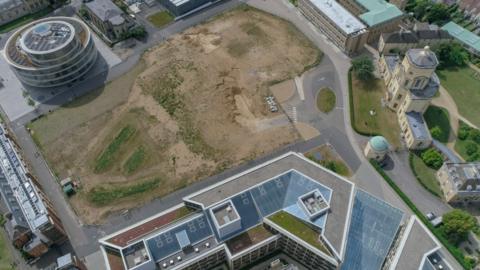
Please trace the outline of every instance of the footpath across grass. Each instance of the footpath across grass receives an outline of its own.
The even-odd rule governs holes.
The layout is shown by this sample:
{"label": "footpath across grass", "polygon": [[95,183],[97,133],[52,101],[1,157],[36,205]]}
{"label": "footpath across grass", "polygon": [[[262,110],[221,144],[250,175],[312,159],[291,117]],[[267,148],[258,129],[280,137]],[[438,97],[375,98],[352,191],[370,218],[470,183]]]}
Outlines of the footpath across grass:
{"label": "footpath across grass", "polygon": [[450,122],[449,118],[449,114],[447,110],[443,108],[435,106],[429,106],[427,110],[424,115],[425,120],[429,129],[431,130],[437,128],[440,132],[436,137],[432,132],[432,136],[439,141],[443,143],[447,143],[448,141],[451,130]]}
{"label": "footpath across grass", "polygon": [[152,23],[155,27],[160,28],[168,24],[174,20],[174,16],[169,12],[165,10],[166,11],[161,11],[149,16],[147,19],[148,19],[148,21]]}
{"label": "footpath across grass", "polygon": [[477,72],[469,67],[464,67],[460,68],[456,68],[441,70],[437,70],[437,73],[441,81],[442,86],[447,90],[454,100],[458,108],[460,114],[477,126],[480,126],[480,73]]}

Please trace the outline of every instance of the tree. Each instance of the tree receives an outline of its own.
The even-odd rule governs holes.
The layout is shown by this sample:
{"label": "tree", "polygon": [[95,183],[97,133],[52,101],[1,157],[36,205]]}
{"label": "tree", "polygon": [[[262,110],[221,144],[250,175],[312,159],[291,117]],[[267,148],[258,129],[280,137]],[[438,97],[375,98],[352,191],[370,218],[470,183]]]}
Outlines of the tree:
{"label": "tree", "polygon": [[363,81],[367,81],[373,78],[373,73],[375,69],[372,59],[365,55],[363,55],[353,60],[352,61],[352,68],[354,72],[357,77],[358,78]]}
{"label": "tree", "polygon": [[456,245],[460,244],[463,241],[467,238],[468,232],[472,230],[477,228],[478,224],[476,219],[468,213],[459,209],[455,209],[443,215],[443,224],[442,229],[445,234],[450,242]]}
{"label": "tree", "polygon": [[450,14],[448,8],[448,6],[442,3],[433,3],[430,7],[425,17],[426,20],[431,23],[437,23],[444,22],[450,20]]}
{"label": "tree", "polygon": [[440,127],[436,126],[431,129],[430,130],[431,135],[433,138],[438,140],[441,139],[442,135],[442,129],[441,131]]}
{"label": "tree", "polygon": [[436,150],[432,148],[429,149],[421,153],[421,158],[426,165],[436,170],[437,170],[442,166],[443,162],[443,158],[441,154]]}
{"label": "tree", "polygon": [[440,67],[444,68],[447,67],[464,66],[468,60],[469,56],[467,51],[458,43],[444,43],[439,45],[435,51],[439,59],[440,63]]}
{"label": "tree", "polygon": [[472,155],[476,153],[478,149],[478,148],[477,144],[471,141],[468,141],[465,146],[465,148],[467,155],[471,156]]}
{"label": "tree", "polygon": [[480,130],[476,129],[474,129],[472,128],[469,132],[469,138],[476,142],[480,144]]}
{"label": "tree", "polygon": [[471,128],[467,125],[462,123],[459,128],[457,137],[461,140],[464,140],[468,138]]}

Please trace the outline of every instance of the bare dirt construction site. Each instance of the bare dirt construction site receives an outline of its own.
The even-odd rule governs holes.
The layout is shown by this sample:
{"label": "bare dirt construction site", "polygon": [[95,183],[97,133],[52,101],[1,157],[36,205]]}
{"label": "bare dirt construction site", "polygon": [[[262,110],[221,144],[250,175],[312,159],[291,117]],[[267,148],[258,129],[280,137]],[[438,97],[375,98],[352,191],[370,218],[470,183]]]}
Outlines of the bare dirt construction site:
{"label": "bare dirt construction site", "polygon": [[246,6],[242,6],[175,36],[146,52],[140,64],[123,76],[100,89],[29,124],[32,134],[52,169],[60,180],[68,176],[80,181],[82,187],[70,200],[77,214],[87,223],[99,223],[109,213],[138,206],[156,197],[162,196],[196,181],[299,140],[299,136],[286,115],[282,112],[271,113],[265,101],[271,85],[294,77],[320,61],[321,54],[310,41],[288,22]]}

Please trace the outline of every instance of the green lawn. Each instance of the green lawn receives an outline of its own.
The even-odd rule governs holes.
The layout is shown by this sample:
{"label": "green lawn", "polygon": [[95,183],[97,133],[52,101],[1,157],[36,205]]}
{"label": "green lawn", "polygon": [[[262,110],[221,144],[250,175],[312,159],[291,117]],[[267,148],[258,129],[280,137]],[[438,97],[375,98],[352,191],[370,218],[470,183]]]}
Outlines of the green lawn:
{"label": "green lawn", "polygon": [[140,146],[135,150],[127,160],[124,165],[124,171],[128,174],[130,174],[138,170],[139,168],[143,163],[146,158],[146,152],[143,146]]}
{"label": "green lawn", "polygon": [[[16,269],[11,265],[13,262],[12,256],[10,252],[10,251],[7,247],[7,245],[11,245],[6,237],[6,236],[2,231],[0,234],[0,268],[1,270],[5,270]],[[3,228],[0,228],[1,229],[3,230]]]}
{"label": "green lawn", "polygon": [[[385,92],[385,86],[382,80],[376,79],[366,83],[357,80],[354,75],[350,72],[351,76],[352,89],[351,94],[351,106],[353,106],[352,123],[356,131],[364,135],[382,135],[388,140],[390,144],[396,147],[400,146],[400,129],[396,114],[392,111],[385,107],[382,107],[381,100],[384,96]],[[373,115],[369,112],[373,111]]]}
{"label": "green lawn", "polygon": [[448,91],[455,101],[460,114],[466,118],[475,125],[480,126],[480,74],[477,75],[475,71],[468,67],[442,70],[437,70],[437,73],[441,80],[442,86]]}
{"label": "green lawn", "polygon": [[174,17],[171,13],[165,10],[166,11],[161,11],[149,16],[147,19],[148,19],[148,21],[152,23],[155,27],[160,28],[168,24],[172,21],[173,21]]}
{"label": "green lawn", "polygon": [[48,7],[35,13],[26,15],[8,23],[1,26],[0,27],[0,34],[3,33],[8,32],[38,19],[45,16],[51,12],[53,8],[49,7]]}
{"label": "green lawn", "polygon": [[327,113],[331,111],[335,108],[336,102],[336,98],[335,94],[331,89],[327,88],[322,88],[324,89],[321,89],[317,96],[317,106],[319,110],[325,113]]}
{"label": "green lawn", "polygon": [[477,158],[473,160],[470,160],[470,155],[467,154],[466,146],[471,143],[472,143],[476,144],[479,149],[477,152],[480,156],[480,145],[475,143],[473,140],[472,140],[466,139],[468,140],[457,140],[455,144],[455,150],[464,160],[471,161],[480,161],[480,158]]}
{"label": "green lawn", "polygon": [[[480,161],[480,145],[478,142],[478,138],[476,139],[474,135],[472,138],[472,132],[479,131],[472,128],[460,120],[458,133],[458,137],[455,143],[455,150],[464,160],[469,161]],[[461,136],[463,130],[467,133],[466,137]],[[473,151],[469,152],[468,153],[467,149],[473,147],[474,147]],[[476,143],[475,138],[477,141]],[[476,152],[475,150],[476,145]]]}
{"label": "green lawn", "polygon": [[448,142],[449,136],[451,129],[449,118],[449,114],[447,110],[443,108],[434,106],[429,106],[427,110],[424,115],[427,124],[430,130],[435,127],[437,127],[441,130],[441,134],[435,138],[439,141],[444,143]]}
{"label": "green lawn", "polygon": [[106,205],[111,203],[131,196],[138,195],[150,190],[154,189],[158,187],[162,181],[156,177],[155,179],[149,180],[142,182],[129,185],[110,187],[106,187],[102,186],[93,188],[87,192],[87,196],[89,201],[96,205],[101,206]]}
{"label": "green lawn", "polygon": [[440,186],[436,178],[436,170],[433,169],[427,166],[417,154],[412,153],[410,154],[411,162],[411,168],[416,175],[418,180],[422,185],[424,187],[436,196],[441,197],[442,193]]}
{"label": "green lawn", "polygon": [[280,211],[267,218],[273,222],[304,241],[330,255],[330,253],[322,243],[318,239],[320,234],[304,223],[290,214],[284,211]]}
{"label": "green lawn", "polygon": [[95,162],[95,166],[94,171],[98,173],[104,171],[111,166],[116,157],[116,154],[119,150],[122,145],[135,133],[136,129],[131,126],[125,126],[116,136],[109,144],[97,159]]}

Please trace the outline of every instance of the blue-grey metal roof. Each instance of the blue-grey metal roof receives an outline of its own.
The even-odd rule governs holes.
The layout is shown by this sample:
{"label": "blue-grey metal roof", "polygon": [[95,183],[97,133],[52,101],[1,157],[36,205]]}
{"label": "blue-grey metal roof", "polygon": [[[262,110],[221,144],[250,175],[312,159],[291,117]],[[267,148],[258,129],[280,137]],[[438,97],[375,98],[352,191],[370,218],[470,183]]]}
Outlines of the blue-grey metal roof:
{"label": "blue-grey metal roof", "polygon": [[440,85],[440,81],[436,73],[433,73],[429,80],[428,84],[422,89],[409,89],[412,94],[412,99],[432,99],[439,89]]}
{"label": "blue-grey metal roof", "polygon": [[416,139],[422,140],[426,140],[430,137],[430,133],[422,115],[420,113],[416,112],[408,112],[404,114],[406,114],[406,118],[409,126],[412,131],[413,135]]}
{"label": "blue-grey metal roof", "polygon": [[208,221],[205,216],[202,214],[186,222],[182,223],[147,240],[146,242],[154,260],[154,261],[158,261],[164,258],[181,250],[182,248],[176,236],[177,233],[184,231],[192,244],[199,242],[208,237],[212,236],[212,230]]}
{"label": "blue-grey metal roof", "polygon": [[355,196],[349,232],[347,242],[346,254],[341,269],[344,270],[354,269],[359,270],[366,269],[380,269],[395,238],[402,220],[404,213],[398,209],[371,195],[361,190],[357,190]]}

